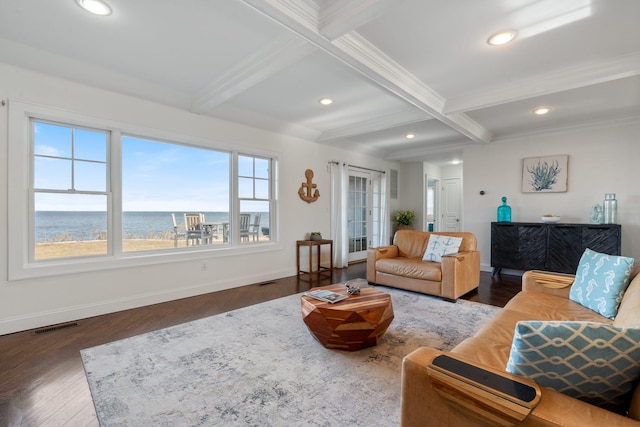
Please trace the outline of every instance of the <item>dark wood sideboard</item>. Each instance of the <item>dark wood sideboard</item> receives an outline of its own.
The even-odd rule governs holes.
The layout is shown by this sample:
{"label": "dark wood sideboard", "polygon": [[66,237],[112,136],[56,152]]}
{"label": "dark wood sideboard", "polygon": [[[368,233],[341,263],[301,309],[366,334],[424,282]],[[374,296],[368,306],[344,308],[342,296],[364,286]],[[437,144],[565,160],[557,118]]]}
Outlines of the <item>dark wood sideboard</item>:
{"label": "dark wood sideboard", "polygon": [[494,275],[504,268],[519,270],[542,270],[565,273],[575,274],[580,258],[586,248],[602,253],[613,255],[621,255],[621,226],[617,224],[571,224],[559,223],[555,224],[512,222],[491,222],[491,263]]}

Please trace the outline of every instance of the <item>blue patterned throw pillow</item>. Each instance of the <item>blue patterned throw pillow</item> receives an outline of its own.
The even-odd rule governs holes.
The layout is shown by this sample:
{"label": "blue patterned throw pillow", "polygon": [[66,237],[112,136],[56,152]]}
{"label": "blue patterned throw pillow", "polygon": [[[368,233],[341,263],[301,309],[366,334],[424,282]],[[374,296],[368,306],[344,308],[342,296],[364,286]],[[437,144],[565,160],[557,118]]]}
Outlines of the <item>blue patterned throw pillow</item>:
{"label": "blue patterned throw pillow", "polygon": [[630,276],[633,270],[634,259],[626,257],[609,255],[586,249],[581,258],[576,272],[576,276],[570,290],[569,298],[574,301],[610,319],[614,319],[625,291],[629,284]]}
{"label": "blue patterned throw pillow", "polygon": [[624,413],[628,408],[636,380],[640,377],[640,329],[617,327],[611,325],[592,322],[544,321],[522,321],[517,323],[507,368],[508,372],[525,376],[544,386],[589,403],[619,413]]}
{"label": "blue patterned throw pillow", "polygon": [[441,235],[431,234],[428,243],[427,247],[423,256],[423,260],[426,261],[441,262],[444,255],[459,253],[458,251],[462,241],[462,237],[456,237]]}

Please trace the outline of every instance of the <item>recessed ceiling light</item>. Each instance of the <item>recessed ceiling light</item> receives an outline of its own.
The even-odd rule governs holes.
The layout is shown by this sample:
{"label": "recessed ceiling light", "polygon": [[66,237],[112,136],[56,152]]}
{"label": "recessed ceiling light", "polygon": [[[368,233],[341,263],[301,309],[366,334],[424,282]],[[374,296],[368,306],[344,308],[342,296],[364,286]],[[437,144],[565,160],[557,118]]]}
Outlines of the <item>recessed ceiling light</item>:
{"label": "recessed ceiling light", "polygon": [[329,105],[333,103],[333,100],[328,98],[324,98],[319,100],[319,103],[323,105]]}
{"label": "recessed ceiling light", "polygon": [[548,107],[540,107],[533,110],[533,113],[537,115],[544,115],[550,112],[552,108]]}
{"label": "recessed ceiling light", "polygon": [[457,165],[461,163],[463,163],[459,160],[452,160],[450,163],[453,165]]}
{"label": "recessed ceiling light", "polygon": [[408,133],[404,136],[406,137],[404,138],[411,139],[415,138],[416,135],[413,133]]}
{"label": "recessed ceiling light", "polygon": [[493,46],[497,46],[506,44],[512,41],[518,34],[516,30],[503,30],[492,35],[488,38],[487,43]]}
{"label": "recessed ceiling light", "polygon": [[76,3],[83,9],[93,14],[102,16],[106,16],[112,14],[112,9],[108,4],[101,0],[76,0]]}

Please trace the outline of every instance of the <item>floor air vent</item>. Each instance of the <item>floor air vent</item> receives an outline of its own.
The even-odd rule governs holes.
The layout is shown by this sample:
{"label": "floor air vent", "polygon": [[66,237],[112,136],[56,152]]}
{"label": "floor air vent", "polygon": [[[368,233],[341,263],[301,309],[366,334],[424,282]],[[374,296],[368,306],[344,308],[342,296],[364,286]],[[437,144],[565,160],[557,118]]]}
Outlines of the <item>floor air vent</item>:
{"label": "floor air vent", "polygon": [[257,286],[262,286],[277,283],[274,281],[264,281],[266,282],[257,283]]}
{"label": "floor air vent", "polygon": [[53,332],[59,330],[78,326],[78,322],[69,322],[67,323],[53,325],[37,329],[33,331],[32,335],[37,335],[45,333]]}

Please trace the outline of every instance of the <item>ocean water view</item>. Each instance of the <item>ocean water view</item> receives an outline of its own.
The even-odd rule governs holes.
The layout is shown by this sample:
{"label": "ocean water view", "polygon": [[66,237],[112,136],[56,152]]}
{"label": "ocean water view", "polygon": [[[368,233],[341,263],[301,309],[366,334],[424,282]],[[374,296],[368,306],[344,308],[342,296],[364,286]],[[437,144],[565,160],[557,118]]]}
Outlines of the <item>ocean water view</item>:
{"label": "ocean water view", "polygon": [[[35,242],[95,240],[104,240],[106,236],[107,224],[107,217],[106,212],[85,211],[35,211]],[[173,238],[173,226],[171,213],[175,214],[177,224],[184,224],[184,212],[165,212],[154,211],[150,212],[123,212],[123,237],[127,239],[160,238],[168,239]],[[206,222],[229,222],[229,212],[204,212]],[[261,212],[261,227],[268,227],[269,221],[268,212]],[[253,221],[253,211],[251,219]]]}

